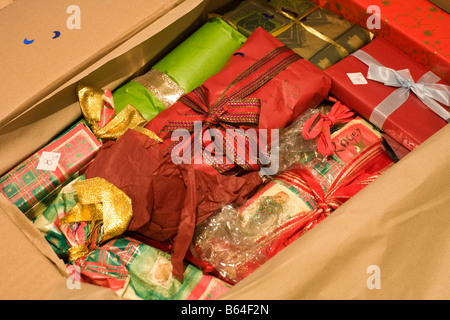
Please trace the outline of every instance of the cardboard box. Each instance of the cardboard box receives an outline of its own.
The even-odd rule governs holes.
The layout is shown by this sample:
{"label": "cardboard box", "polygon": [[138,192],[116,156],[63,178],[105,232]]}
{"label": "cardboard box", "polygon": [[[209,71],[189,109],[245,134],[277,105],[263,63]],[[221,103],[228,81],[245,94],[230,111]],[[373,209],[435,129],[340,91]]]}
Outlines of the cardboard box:
{"label": "cardboard box", "polygon": [[[450,261],[450,251],[448,229],[450,225],[450,172],[448,168],[450,127],[446,126],[406,156],[376,180],[315,227],[222,296],[223,299],[450,299],[450,290],[446,282]],[[161,1],[151,0],[130,2],[99,0],[94,2],[86,0],[77,1],[82,11],[81,30],[65,30],[66,8],[73,3],[66,1],[47,1],[17,0],[0,11],[0,38],[9,49],[3,53],[0,90],[4,99],[0,112],[0,172],[4,173],[45,144],[80,115],[75,86],[80,80],[100,87],[113,89],[157,60],[205,21],[206,15],[230,1],[184,0]],[[21,212],[0,195],[0,231],[2,244],[0,251],[0,298],[5,299],[117,299],[116,295],[108,289],[83,284],[80,289],[70,289],[70,280],[64,266],[41,235]],[[51,39],[56,23],[61,32],[61,39]],[[32,35],[36,42],[25,46],[23,40]],[[34,21],[24,26],[26,20]]]}

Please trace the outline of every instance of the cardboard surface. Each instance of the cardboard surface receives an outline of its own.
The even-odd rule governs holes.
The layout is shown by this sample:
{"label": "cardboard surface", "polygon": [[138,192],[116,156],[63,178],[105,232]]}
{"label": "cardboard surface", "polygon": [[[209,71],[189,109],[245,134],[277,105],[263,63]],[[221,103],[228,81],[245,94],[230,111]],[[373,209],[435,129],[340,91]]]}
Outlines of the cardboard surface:
{"label": "cardboard surface", "polygon": [[[3,51],[0,70],[2,82],[0,93],[3,101],[3,105],[0,111],[0,124],[4,124],[11,120],[41,98],[56,89],[61,82],[70,78],[84,69],[173,7],[178,1],[136,0],[131,6],[125,1],[77,1],[78,12],[71,9],[72,1],[43,1],[21,0],[16,1],[0,11],[1,31],[2,47],[10,49]],[[72,28],[72,21],[79,22],[79,27]],[[60,31],[60,36],[54,39],[54,31]],[[35,41],[29,44],[24,43],[25,39]]]}
{"label": "cardboard surface", "polygon": [[[450,149],[446,147],[450,136],[450,127],[446,126],[416,149],[322,222],[225,294],[223,299],[450,299],[450,290],[447,284],[450,255],[448,229],[450,225],[450,172],[447,164],[450,158]],[[228,1],[186,0],[171,9],[164,6],[177,1],[137,1],[132,7],[126,1],[79,1],[80,7],[89,3],[92,9],[102,7],[102,11],[91,10],[82,11],[82,30],[66,31],[72,45],[44,37],[53,32],[55,25],[65,28],[67,2],[17,0],[0,11],[0,26],[9,22],[10,28],[1,28],[0,37],[11,50],[6,52],[0,65],[4,102],[0,110],[0,171],[6,171],[9,164],[14,165],[59,132],[80,114],[72,86],[81,79],[88,79],[100,86],[116,85],[171,48],[166,45],[179,41],[208,12]],[[85,286],[78,290],[68,290],[64,264],[60,261],[37,230],[20,211],[0,195],[0,232],[2,244],[0,251],[0,299],[117,299],[114,293],[101,287]],[[25,46],[22,41],[31,27],[22,22],[27,20],[44,22],[34,29],[35,44],[46,43],[46,49],[34,55],[29,54],[38,47]],[[96,28],[87,22],[94,17],[97,22]],[[26,110],[32,110],[13,120],[17,115]],[[116,9],[120,3],[125,4],[123,10]],[[114,13],[120,13],[121,19],[114,19]],[[42,10],[51,3],[52,10]],[[126,72],[121,72],[120,65],[125,66]],[[53,11],[60,14],[49,17]],[[378,283],[381,287],[369,289]]]}
{"label": "cardboard surface", "polygon": [[[91,64],[68,77],[61,70],[57,69],[54,75],[62,73],[66,79],[58,79],[54,89],[47,92],[48,80],[42,79],[33,83],[40,97],[39,101],[28,104],[24,102],[24,95],[30,91],[26,74],[16,83],[9,81],[11,75],[16,76],[18,72],[22,72],[24,65],[14,60],[14,51],[24,51],[23,39],[17,36],[7,59],[11,60],[11,68],[6,70],[0,68],[1,82],[2,86],[1,92],[7,94],[6,102],[10,99],[21,101],[11,105],[3,104],[0,110],[0,150],[16,150],[12,152],[0,152],[0,174],[4,173],[39,149],[70,124],[81,116],[81,112],[76,93],[76,83],[81,80],[101,87],[113,89],[144,66],[152,58],[167,46],[199,16],[202,8],[198,9],[201,0],[183,2],[183,0],[171,0],[163,3],[172,4],[173,10],[168,10],[172,7],[162,7],[156,6],[154,14],[150,15],[148,21],[149,25],[144,28],[133,37],[124,40],[115,38],[112,33],[105,33],[105,41],[109,41],[114,50],[103,52],[103,56],[92,59]],[[91,45],[90,34],[97,34],[96,26],[82,25],[80,30],[70,30],[75,33],[84,29],[86,34],[80,38],[64,40],[66,45],[64,50],[58,49],[55,54],[64,57],[66,50],[89,52],[91,54],[100,54]],[[26,62],[30,64],[29,60],[34,60],[34,70],[28,71],[34,75],[51,72],[47,69],[51,59],[40,60],[29,52]],[[120,24],[115,24],[109,29],[120,30],[127,30],[130,26],[124,22]],[[42,45],[31,49],[44,55],[51,47]],[[120,4],[125,5],[127,3],[118,1],[110,10],[120,11]],[[9,12],[9,6],[0,14],[13,15],[21,15],[16,12]],[[64,8],[63,17],[69,17]],[[82,21],[90,19],[82,15]],[[79,47],[73,44],[82,44],[87,45]],[[174,24],[168,28],[169,21]],[[0,18],[0,26],[4,22]],[[9,29],[5,27],[3,31]],[[38,131],[39,135],[34,134]]]}

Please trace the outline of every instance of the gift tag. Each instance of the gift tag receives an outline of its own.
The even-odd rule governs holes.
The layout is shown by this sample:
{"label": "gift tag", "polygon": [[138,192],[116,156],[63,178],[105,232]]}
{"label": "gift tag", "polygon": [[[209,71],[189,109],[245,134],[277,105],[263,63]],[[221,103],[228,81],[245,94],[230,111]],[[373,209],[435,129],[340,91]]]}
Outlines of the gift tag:
{"label": "gift tag", "polygon": [[364,76],[359,72],[355,73],[347,73],[347,75],[350,79],[354,85],[359,85],[366,84],[368,83]]}
{"label": "gift tag", "polygon": [[47,152],[43,151],[38,164],[36,168],[39,170],[42,170],[55,171],[59,162],[60,157],[61,155],[60,153],[52,152]]}

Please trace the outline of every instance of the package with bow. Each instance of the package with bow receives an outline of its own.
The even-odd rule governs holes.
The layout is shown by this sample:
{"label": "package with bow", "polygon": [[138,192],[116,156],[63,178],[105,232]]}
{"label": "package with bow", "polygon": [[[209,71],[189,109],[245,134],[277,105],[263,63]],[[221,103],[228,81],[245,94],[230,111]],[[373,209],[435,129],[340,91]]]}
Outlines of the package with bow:
{"label": "package with bow", "polygon": [[172,265],[170,261],[170,255],[131,238],[122,236],[131,218],[131,204],[128,197],[114,186],[99,178],[88,180],[82,175],[57,191],[54,200],[45,211],[33,220],[33,224],[39,229],[58,256],[64,260],[73,279],[109,288],[122,297],[128,299],[211,299],[216,298],[229,289],[229,285],[209,275],[203,275],[202,271],[185,262],[183,273],[184,281],[180,282],[172,276]]}
{"label": "package with bow", "polygon": [[165,141],[160,145],[165,155],[171,157],[176,162],[190,163],[212,174],[226,174],[259,169],[261,164],[267,164],[266,151],[273,131],[286,126],[307,109],[318,105],[328,94],[331,82],[324,72],[288,48],[262,28],[258,28],[248,39],[243,46],[236,51],[221,71],[207,80],[203,85],[181,97],[177,103],[162,112],[147,124],[146,128],[158,134]]}
{"label": "package with bow", "polygon": [[331,140],[331,133],[336,131],[349,121],[359,118],[354,112],[332,96],[331,96],[320,103],[318,107],[307,110],[292,123],[287,127],[280,130],[280,137],[276,146],[272,146],[272,150],[277,151],[272,153],[271,158],[278,163],[278,170],[273,176],[284,171],[295,163],[307,164],[313,160],[317,162],[324,161],[328,161],[327,157],[332,155],[335,151],[336,147]]}
{"label": "package with bow", "polygon": [[248,36],[259,26],[263,28],[303,57],[322,69],[325,69],[371,41],[373,35],[369,31],[343,18],[335,13],[308,0],[297,1],[291,0],[245,0],[237,8],[223,15],[229,21],[242,33]]}
{"label": "package with bow", "polygon": [[[313,158],[309,161],[298,162],[293,164],[280,174],[276,176],[242,206],[228,205],[196,228],[196,232],[190,248],[191,260],[200,266],[207,272],[212,272],[219,277],[232,284],[239,282],[280,251],[329,215],[336,209],[375,179],[393,163],[381,145],[381,135],[367,122],[358,118],[353,119],[328,137],[332,120],[342,105],[337,105],[330,117],[317,113],[311,119],[311,123],[305,122],[302,129],[306,139],[310,139],[317,132],[322,132],[321,137],[316,135],[321,151],[327,153],[330,146],[333,153],[326,158]],[[348,109],[344,111],[341,115],[348,116]]]}
{"label": "package with bow", "polygon": [[87,179],[98,178],[104,179],[123,191],[131,199],[133,216],[128,226],[127,231],[142,237],[146,243],[156,243],[164,250],[172,253],[171,257],[174,275],[179,277],[183,277],[183,266],[182,262],[188,249],[195,226],[204,220],[211,214],[223,205],[234,202],[242,203],[252,195],[263,183],[257,171],[240,176],[211,175],[196,169],[191,165],[173,163],[171,157],[164,157],[157,140],[151,139],[143,133],[130,129],[125,132],[117,141],[107,141],[84,173]]}
{"label": "package with bow", "polygon": [[[354,23],[366,28],[378,36],[385,39],[421,64],[435,73],[446,81],[450,83],[450,40],[448,36],[448,26],[450,22],[450,14],[438,6],[437,2],[426,0],[392,1],[375,0],[312,0],[315,2],[343,16]],[[445,0],[441,2],[449,3]]]}
{"label": "package with bow", "polygon": [[53,191],[57,187],[74,176],[82,168],[93,159],[102,144],[93,134],[84,122],[80,121],[68,129],[57,138],[0,178],[0,192],[23,212],[27,214],[33,206],[37,205],[41,201]]}
{"label": "package with bow", "polygon": [[437,131],[447,124],[450,117],[448,110],[450,103],[450,86],[437,76],[382,38],[378,38],[325,71],[332,79],[332,88],[330,92],[348,106],[382,130],[388,135],[409,150],[412,150],[427,139]]}
{"label": "package with bow", "polygon": [[142,75],[136,77],[114,91],[113,96],[118,113],[130,104],[141,112],[142,116],[148,121],[165,109],[175,103],[181,95],[194,89],[202,84],[205,80],[219,71],[234,51],[240,47],[247,38],[241,34],[222,20],[218,18],[212,18],[183,42],[153,66],[151,70]]}

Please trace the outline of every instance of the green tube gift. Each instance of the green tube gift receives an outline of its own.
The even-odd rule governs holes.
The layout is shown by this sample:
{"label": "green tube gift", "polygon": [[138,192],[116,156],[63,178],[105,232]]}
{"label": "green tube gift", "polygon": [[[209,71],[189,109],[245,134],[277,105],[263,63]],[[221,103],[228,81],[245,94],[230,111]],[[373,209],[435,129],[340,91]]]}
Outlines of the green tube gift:
{"label": "green tube gift", "polygon": [[212,18],[151,68],[147,73],[137,77],[115,90],[113,94],[116,111],[119,112],[130,104],[140,111],[144,118],[149,121],[162,111],[177,101],[182,94],[189,92],[199,86],[207,79],[219,71],[223,67],[230,56],[246,41],[246,37],[221,19],[217,18]]}

